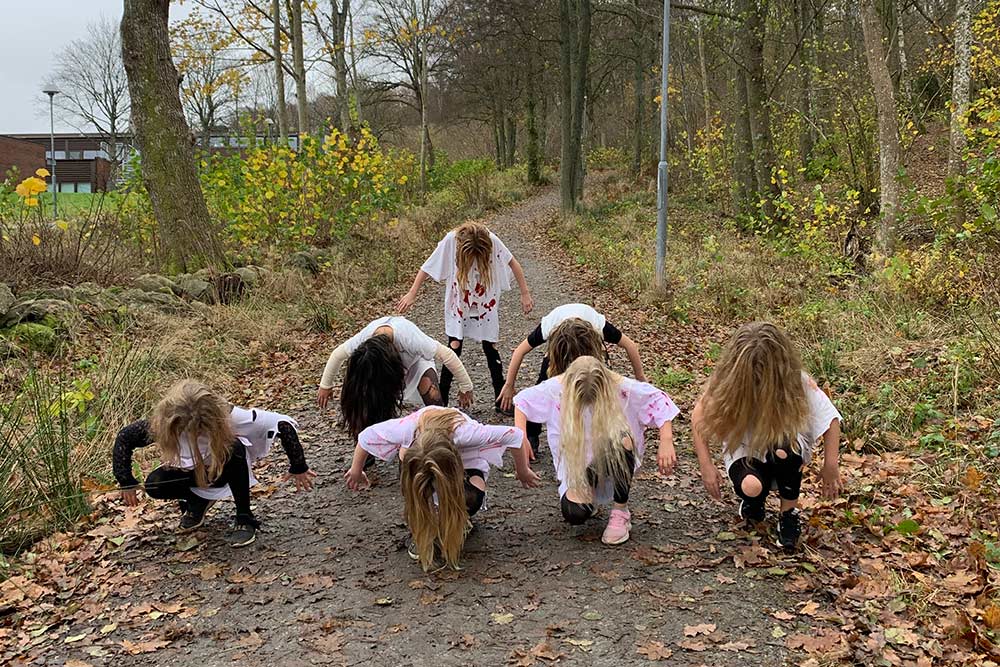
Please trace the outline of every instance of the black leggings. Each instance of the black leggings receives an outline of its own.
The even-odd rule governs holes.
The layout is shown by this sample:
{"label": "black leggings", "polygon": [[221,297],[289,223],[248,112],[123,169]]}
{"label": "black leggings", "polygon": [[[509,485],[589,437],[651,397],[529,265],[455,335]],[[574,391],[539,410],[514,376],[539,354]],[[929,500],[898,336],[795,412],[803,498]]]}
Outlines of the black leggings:
{"label": "black leggings", "polygon": [[[498,396],[505,383],[501,358],[494,342],[482,341],[482,347],[488,366],[494,391],[494,398]],[[444,367],[441,374],[440,389],[444,406],[448,404],[453,375],[448,368]],[[454,351],[456,355],[461,356],[463,344],[462,340],[449,336],[449,347]]]}
{"label": "black leggings", "polygon": [[[202,511],[209,501],[195,494],[192,490],[197,484],[193,470],[187,470],[166,466],[161,466],[151,471],[144,481],[144,490],[150,497],[163,500],[179,500],[185,503],[187,509]],[[209,485],[214,488],[220,488],[228,484],[236,506],[236,517],[238,521],[257,525],[250,506],[250,494],[249,473],[246,455],[246,447],[238,441],[233,444],[230,455],[217,479]]]}
{"label": "black leggings", "polygon": [[479,477],[485,481],[486,477],[483,471],[476,469],[467,469],[465,473],[464,487],[466,507],[470,517],[476,514],[482,508],[485,498],[485,491],[473,485],[470,481],[470,477]]}
{"label": "black leggings", "polygon": [[[743,457],[733,462],[729,469],[729,475],[737,495],[748,503],[763,505],[772,485],[776,485],[780,499],[789,500],[798,500],[801,488],[803,459],[786,444],[778,447],[766,454],[764,460]],[[753,476],[761,483],[761,493],[754,496],[747,494],[742,487],[744,480]],[[778,456],[777,452],[784,452],[784,457]]]}
{"label": "black leggings", "polygon": [[[614,490],[613,494],[614,502],[620,504],[626,504],[629,499],[631,483],[634,475],[635,457],[633,450],[625,450],[625,461],[627,468],[624,478],[615,478],[614,483]],[[579,525],[583,523],[593,515],[595,510],[594,506],[589,503],[583,504],[570,501],[564,493],[561,499],[561,509],[564,519],[572,525]],[[595,490],[600,481],[592,464],[587,470],[588,483]]]}

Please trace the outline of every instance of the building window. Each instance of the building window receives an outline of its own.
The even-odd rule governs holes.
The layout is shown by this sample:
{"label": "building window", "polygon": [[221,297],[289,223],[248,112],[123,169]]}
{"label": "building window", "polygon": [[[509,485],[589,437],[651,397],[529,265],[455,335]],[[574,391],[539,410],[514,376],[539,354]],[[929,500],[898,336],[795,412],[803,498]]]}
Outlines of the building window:
{"label": "building window", "polygon": [[77,183],[77,193],[91,193],[92,191],[91,187],[91,183],[88,182],[84,183]]}

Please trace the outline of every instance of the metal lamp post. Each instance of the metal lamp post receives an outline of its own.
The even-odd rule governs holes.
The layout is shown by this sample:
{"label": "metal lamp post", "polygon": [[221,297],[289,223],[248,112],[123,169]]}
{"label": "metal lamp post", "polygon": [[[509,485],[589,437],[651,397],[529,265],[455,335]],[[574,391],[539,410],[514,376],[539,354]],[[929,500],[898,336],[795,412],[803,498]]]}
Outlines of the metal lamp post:
{"label": "metal lamp post", "polygon": [[655,282],[658,288],[664,287],[665,256],[666,252],[667,222],[667,200],[668,178],[667,149],[668,70],[669,60],[669,30],[670,0],[663,0],[663,11],[661,78],[660,131],[660,148],[657,175],[657,216]]}
{"label": "metal lamp post", "polygon": [[50,88],[42,91],[49,96],[50,106],[50,173],[53,195],[53,215],[58,216],[58,187],[56,173],[56,159],[54,137],[54,96],[61,91]]}

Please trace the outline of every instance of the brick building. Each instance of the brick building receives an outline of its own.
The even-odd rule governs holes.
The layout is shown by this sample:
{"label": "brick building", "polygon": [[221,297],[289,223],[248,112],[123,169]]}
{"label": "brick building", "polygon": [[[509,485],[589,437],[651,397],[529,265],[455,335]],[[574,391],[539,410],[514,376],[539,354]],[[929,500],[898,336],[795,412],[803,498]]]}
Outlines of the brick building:
{"label": "brick building", "polygon": [[12,169],[16,169],[19,180],[31,175],[38,169],[46,166],[46,150],[35,143],[7,136],[0,136],[0,181],[4,180]]}
{"label": "brick building", "polygon": [[[56,179],[60,192],[95,192],[113,189],[111,152],[108,144],[101,135],[86,133],[56,133],[55,139]],[[40,146],[45,160],[49,157],[51,136],[47,133],[11,135],[15,139]],[[117,151],[121,160],[130,154],[132,141],[131,136],[123,135],[118,140]],[[5,160],[0,151],[0,164]]]}

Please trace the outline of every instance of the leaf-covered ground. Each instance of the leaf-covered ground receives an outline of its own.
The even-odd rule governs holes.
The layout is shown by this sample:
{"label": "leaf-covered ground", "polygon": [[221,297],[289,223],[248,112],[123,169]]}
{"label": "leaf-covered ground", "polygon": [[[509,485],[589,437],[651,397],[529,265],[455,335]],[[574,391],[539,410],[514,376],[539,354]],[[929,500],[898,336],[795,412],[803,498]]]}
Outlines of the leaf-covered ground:
{"label": "leaf-covered ground", "polygon": [[[601,521],[574,530],[562,522],[548,453],[535,464],[545,483],[540,489],[522,490],[507,470],[493,472],[488,503],[467,543],[462,570],[424,574],[406,555],[396,466],[382,466],[377,487],[356,495],[341,480],[352,446],[335,427],[333,414],[313,407],[314,387],[334,337],[307,336],[291,353],[264,358],[235,400],[286,411],[299,418],[310,464],[321,474],[317,490],[298,495],[277,483],[284,465],[277,450],[260,476],[255,508],[265,527],[256,545],[231,551],[223,542],[230,506],[218,505],[205,529],[184,538],[171,534],[178,516],[167,506],[150,502],[125,512],[112,495],[102,499],[87,525],[39,544],[0,588],[0,659],[6,664],[102,665],[329,664],[622,664],[661,661],[679,665],[886,664],[979,664],[996,653],[987,633],[1000,612],[988,605],[989,583],[983,544],[970,539],[967,508],[981,479],[952,480],[956,490],[947,504],[928,496],[926,482],[914,474],[923,464],[898,454],[862,457],[846,446],[843,466],[852,495],[833,506],[817,504],[806,484],[808,525],[803,551],[791,557],[776,552],[771,535],[748,535],[734,522],[734,503],[711,504],[701,488],[683,414],[675,431],[681,463],[675,477],[661,479],[647,462],[633,491],[633,540],[617,548],[600,544]],[[592,302],[641,344],[647,367],[675,369],[695,379],[676,400],[686,414],[697,382],[710,370],[712,351],[735,323],[693,321],[681,326],[658,312],[594,287],[594,278],[569,262],[544,232],[558,204],[553,192],[545,192],[488,221],[524,265],[537,307],[531,319],[520,314],[516,294],[503,302],[504,359],[544,312],[571,299]],[[486,365],[479,348],[469,345],[463,356],[477,385],[477,418],[494,422]],[[443,338],[440,291],[426,288],[411,317],[429,333]],[[538,373],[538,352],[522,367],[522,387]],[[623,371],[627,361],[617,353],[611,363]]]}

